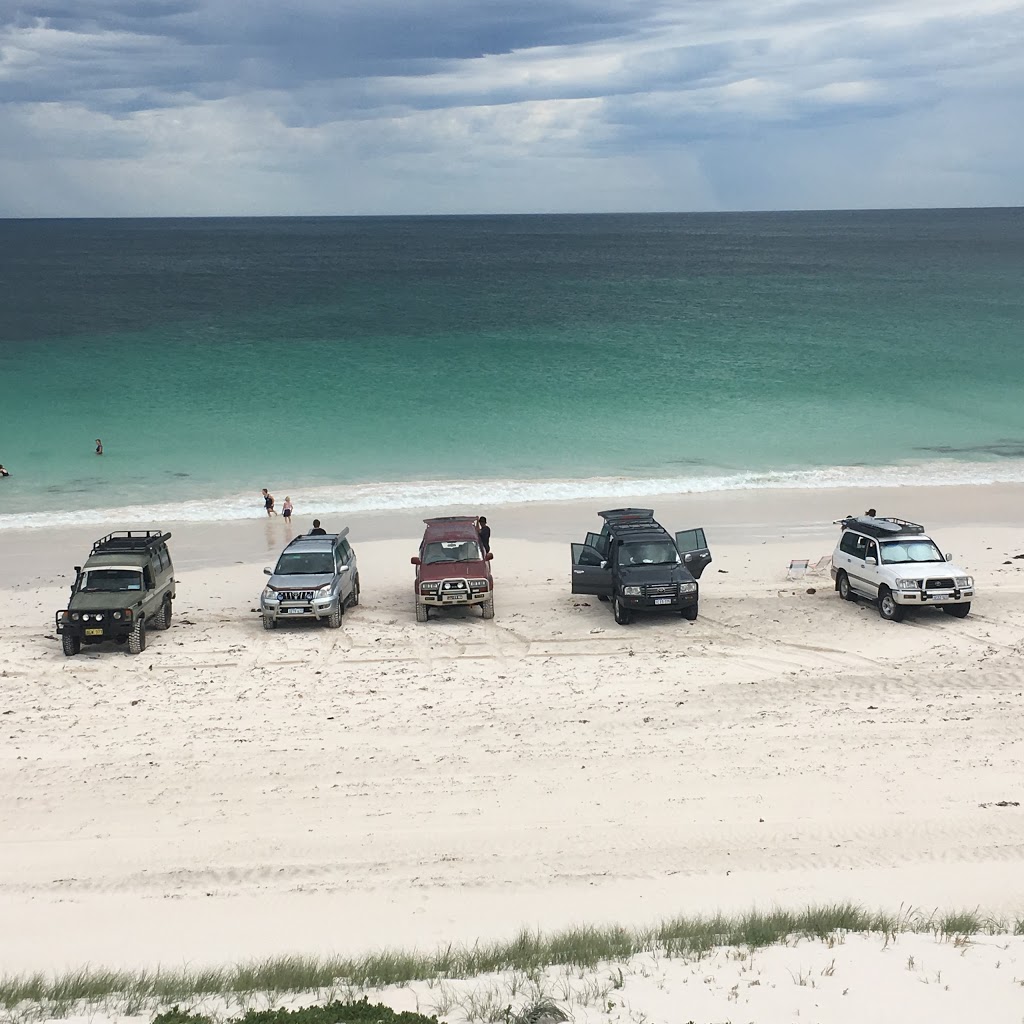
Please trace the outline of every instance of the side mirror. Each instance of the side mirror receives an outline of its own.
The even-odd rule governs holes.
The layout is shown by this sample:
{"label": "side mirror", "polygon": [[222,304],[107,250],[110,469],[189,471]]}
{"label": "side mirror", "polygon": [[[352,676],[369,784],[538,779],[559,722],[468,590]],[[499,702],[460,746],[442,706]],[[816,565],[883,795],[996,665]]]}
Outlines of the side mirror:
{"label": "side mirror", "polygon": [[946,553],[945,556],[945,561],[947,562],[951,562],[953,558],[953,557],[952,553]]}
{"label": "side mirror", "polygon": [[417,556],[413,556],[410,560],[410,564],[417,566],[421,565],[422,563],[421,559]]}
{"label": "side mirror", "polygon": [[867,556],[865,559],[866,564],[871,565],[877,565],[877,559],[873,556]]}
{"label": "side mirror", "polygon": [[350,570],[350,566],[346,565],[342,565],[338,570],[339,574],[342,574]]}
{"label": "side mirror", "polygon": [[74,566],[74,571],[79,574],[83,571],[81,566]]}
{"label": "side mirror", "polygon": [[269,576],[273,574],[273,570],[269,567],[265,567],[263,570],[264,574]]}
{"label": "side mirror", "polygon": [[492,552],[488,552],[485,557],[485,560],[489,561],[493,560],[493,556],[494,557]]}
{"label": "side mirror", "polygon": [[607,569],[609,565],[609,564],[607,560],[602,560],[599,567],[602,569]]}

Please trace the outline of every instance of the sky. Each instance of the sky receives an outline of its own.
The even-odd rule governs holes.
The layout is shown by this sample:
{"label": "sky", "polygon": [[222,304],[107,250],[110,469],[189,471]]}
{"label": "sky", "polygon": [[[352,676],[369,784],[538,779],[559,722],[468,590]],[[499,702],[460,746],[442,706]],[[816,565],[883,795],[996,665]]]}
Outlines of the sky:
{"label": "sky", "polygon": [[0,217],[412,214],[807,209],[1024,205],[1024,0],[368,0],[0,0]]}

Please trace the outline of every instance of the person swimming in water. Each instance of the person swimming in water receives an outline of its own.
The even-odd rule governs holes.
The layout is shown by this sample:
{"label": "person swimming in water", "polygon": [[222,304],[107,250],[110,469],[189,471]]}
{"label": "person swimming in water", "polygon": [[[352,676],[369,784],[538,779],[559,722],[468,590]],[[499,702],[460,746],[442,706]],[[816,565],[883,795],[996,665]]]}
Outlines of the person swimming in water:
{"label": "person swimming in water", "polygon": [[96,441],[95,454],[102,456],[104,453],[103,448],[103,444],[101,439],[97,438]]}

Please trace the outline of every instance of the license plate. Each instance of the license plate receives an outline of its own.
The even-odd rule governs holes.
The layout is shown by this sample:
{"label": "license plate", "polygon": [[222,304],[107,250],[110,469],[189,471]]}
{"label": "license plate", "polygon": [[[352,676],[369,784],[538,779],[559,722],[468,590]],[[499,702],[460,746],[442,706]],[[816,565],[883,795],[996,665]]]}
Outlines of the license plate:
{"label": "license plate", "polygon": [[287,614],[302,614],[305,610],[302,608],[290,608],[286,610]]}
{"label": "license plate", "polygon": [[455,602],[467,600],[467,595],[462,593],[457,594],[442,594],[442,600],[448,602]]}
{"label": "license plate", "polygon": [[654,605],[667,605],[672,603],[672,598],[668,597],[663,597],[659,598],[654,598]]}
{"label": "license plate", "polygon": [[86,628],[83,633],[87,636],[103,636],[103,628]]}
{"label": "license plate", "polygon": [[930,597],[930,600],[934,602],[941,601],[946,601],[950,599],[948,595],[935,595]]}

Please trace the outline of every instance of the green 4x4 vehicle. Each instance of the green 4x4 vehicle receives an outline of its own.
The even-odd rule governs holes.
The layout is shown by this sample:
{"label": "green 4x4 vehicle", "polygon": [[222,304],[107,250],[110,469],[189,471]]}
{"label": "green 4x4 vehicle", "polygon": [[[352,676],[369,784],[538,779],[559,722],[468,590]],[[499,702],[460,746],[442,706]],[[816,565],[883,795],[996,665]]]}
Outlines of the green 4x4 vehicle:
{"label": "green 4x4 vehicle", "polygon": [[56,614],[56,626],[66,656],[78,655],[82,645],[114,641],[119,644],[127,643],[130,654],[139,654],[146,648],[146,628],[164,630],[170,627],[175,587],[172,564],[166,542],[172,534],[159,531],[122,531],[109,534],[95,542],[84,566],[75,566],[76,577],[68,607]]}

